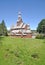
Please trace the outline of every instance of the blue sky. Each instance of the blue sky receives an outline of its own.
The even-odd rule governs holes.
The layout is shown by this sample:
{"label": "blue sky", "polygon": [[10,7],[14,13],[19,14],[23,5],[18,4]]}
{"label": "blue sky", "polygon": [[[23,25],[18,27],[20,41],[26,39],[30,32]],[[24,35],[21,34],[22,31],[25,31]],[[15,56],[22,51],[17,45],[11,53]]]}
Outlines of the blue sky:
{"label": "blue sky", "polygon": [[45,18],[45,0],[0,0],[0,23],[4,18],[5,23],[8,29],[9,28],[10,28],[13,23],[15,25],[17,21],[18,17],[18,12],[21,11],[22,13],[22,18],[24,23],[29,24],[30,24],[30,28],[32,29],[36,29],[38,25],[38,24],[41,20]]}

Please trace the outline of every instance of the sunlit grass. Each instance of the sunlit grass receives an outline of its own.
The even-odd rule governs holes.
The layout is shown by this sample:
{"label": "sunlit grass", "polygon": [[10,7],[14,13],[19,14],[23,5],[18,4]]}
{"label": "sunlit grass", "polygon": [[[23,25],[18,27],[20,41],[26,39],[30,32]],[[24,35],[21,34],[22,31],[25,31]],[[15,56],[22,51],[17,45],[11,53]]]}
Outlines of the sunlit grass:
{"label": "sunlit grass", "polygon": [[1,43],[0,41],[0,65],[45,65],[45,40],[35,39],[22,38],[18,38],[6,37],[2,38],[4,39],[0,39]]}

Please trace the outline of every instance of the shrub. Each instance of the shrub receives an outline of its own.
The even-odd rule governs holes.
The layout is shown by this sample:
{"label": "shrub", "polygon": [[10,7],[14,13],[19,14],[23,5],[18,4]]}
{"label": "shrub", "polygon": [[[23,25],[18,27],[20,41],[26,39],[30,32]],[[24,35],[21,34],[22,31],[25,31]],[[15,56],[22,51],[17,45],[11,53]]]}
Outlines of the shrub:
{"label": "shrub", "polygon": [[40,34],[39,33],[36,37],[36,39],[44,39],[45,37],[44,35]]}

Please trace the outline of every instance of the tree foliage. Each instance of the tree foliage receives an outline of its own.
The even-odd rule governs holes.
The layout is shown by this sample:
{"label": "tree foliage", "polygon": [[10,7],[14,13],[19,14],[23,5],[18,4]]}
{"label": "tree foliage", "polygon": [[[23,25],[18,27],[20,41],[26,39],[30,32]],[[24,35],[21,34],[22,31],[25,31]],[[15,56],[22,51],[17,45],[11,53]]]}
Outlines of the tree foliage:
{"label": "tree foliage", "polygon": [[3,36],[7,35],[7,30],[4,20],[2,20],[2,22],[0,24],[0,35],[5,35]]}
{"label": "tree foliage", "polygon": [[42,21],[38,24],[37,31],[37,32],[41,33],[45,33],[45,19],[41,20]]}

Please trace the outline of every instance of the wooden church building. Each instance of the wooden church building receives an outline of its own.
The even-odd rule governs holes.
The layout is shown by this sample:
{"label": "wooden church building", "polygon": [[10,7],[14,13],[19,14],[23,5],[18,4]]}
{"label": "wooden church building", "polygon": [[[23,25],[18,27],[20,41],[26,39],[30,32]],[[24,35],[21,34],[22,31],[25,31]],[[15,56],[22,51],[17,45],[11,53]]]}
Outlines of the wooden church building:
{"label": "wooden church building", "polygon": [[30,27],[30,25],[29,24],[25,24],[22,19],[21,14],[21,12],[19,12],[18,15],[18,17],[16,25],[12,25],[10,29],[10,35],[12,36],[24,38],[31,38],[32,37],[32,33]]}

